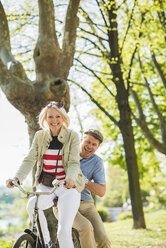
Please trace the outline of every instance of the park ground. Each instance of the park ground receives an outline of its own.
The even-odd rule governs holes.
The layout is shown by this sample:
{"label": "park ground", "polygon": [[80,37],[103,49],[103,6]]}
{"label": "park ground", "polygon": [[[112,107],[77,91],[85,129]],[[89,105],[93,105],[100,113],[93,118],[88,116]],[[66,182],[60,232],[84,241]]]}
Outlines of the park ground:
{"label": "park ground", "polygon": [[105,225],[108,235],[110,238],[112,244],[112,248],[166,248],[166,210],[162,210],[156,211],[155,210],[145,214],[146,225],[147,229],[132,229],[133,222],[132,218],[127,218],[127,215],[121,216],[121,220],[123,216],[123,220],[111,223],[112,224],[106,223],[105,224]]}
{"label": "park ground", "polygon": [[[133,221],[130,215],[125,214],[120,216],[122,219],[115,222],[110,223],[106,223],[104,224],[108,235],[110,239],[112,244],[111,248],[166,248],[166,210],[162,209],[164,210],[154,210],[145,214],[146,226],[148,227],[145,229],[132,229]],[[7,233],[6,235],[0,237],[0,248],[11,248],[15,238],[18,234],[19,233],[11,234]]]}

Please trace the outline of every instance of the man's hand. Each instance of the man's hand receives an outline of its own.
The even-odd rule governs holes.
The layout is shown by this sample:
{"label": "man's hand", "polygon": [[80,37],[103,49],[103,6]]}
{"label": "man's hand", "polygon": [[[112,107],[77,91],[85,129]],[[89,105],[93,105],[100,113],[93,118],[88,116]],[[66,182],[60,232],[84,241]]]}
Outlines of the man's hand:
{"label": "man's hand", "polygon": [[69,189],[72,188],[74,188],[72,187],[76,184],[75,183],[72,179],[68,178],[66,181],[65,187]]}

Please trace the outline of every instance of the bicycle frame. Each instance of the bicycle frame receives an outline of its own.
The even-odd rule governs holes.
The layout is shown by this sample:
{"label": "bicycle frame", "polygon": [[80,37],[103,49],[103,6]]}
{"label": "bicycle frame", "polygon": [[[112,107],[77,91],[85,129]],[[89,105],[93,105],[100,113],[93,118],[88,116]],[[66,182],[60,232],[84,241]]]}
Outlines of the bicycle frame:
{"label": "bicycle frame", "polygon": [[39,196],[42,195],[49,195],[53,193],[58,187],[65,184],[65,181],[58,181],[56,178],[53,182],[53,189],[49,192],[29,192],[24,190],[17,182],[13,180],[11,181],[11,185],[13,185],[19,188],[19,189],[23,194],[27,195],[27,198],[29,198],[32,196],[36,196],[36,200],[34,209],[33,220],[31,224],[31,229],[25,229],[25,232],[30,234],[33,238],[34,240],[35,238],[36,243],[35,247],[38,248],[38,243],[40,247],[45,247],[44,240],[40,224],[38,211],[38,207],[37,205]]}

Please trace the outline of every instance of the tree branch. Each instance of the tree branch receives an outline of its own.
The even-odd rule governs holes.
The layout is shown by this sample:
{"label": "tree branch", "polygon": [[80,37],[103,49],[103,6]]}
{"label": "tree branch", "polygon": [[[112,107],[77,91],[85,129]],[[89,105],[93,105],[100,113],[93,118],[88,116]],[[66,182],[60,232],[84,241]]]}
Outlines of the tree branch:
{"label": "tree branch", "polygon": [[44,42],[50,42],[52,41],[54,43],[59,47],[58,39],[57,38],[55,28],[55,23],[54,8],[54,4],[52,0],[38,0],[39,10],[39,39],[43,41]]}
{"label": "tree branch", "polygon": [[[11,52],[10,37],[8,24],[5,12],[1,2],[0,0],[0,54],[1,62],[3,62],[3,64],[7,66],[6,70],[10,70],[13,74],[21,79],[25,79],[26,80],[28,79],[24,69],[21,63],[15,60],[15,59]],[[5,70],[4,67],[3,70]]]}
{"label": "tree branch", "polygon": [[[129,70],[127,79],[128,89],[129,89],[131,74],[132,66],[136,52],[137,52],[139,42],[137,42],[131,58]],[[143,13],[142,16],[140,26],[140,30],[141,30],[141,27],[144,20],[145,13]],[[143,33],[141,32],[143,31],[140,31],[138,37],[138,38],[142,38],[141,37]]]}
{"label": "tree branch", "polygon": [[166,144],[164,143],[159,142],[157,139],[155,139],[153,135],[150,131],[146,123],[137,118],[134,113],[131,113],[131,114],[139,127],[140,127],[144,135],[152,146],[153,147],[155,148],[160,152],[164,154],[166,154]]}
{"label": "tree branch", "polygon": [[123,39],[121,48],[120,49],[120,55],[122,53],[125,41],[127,37],[131,23],[132,19],[133,19],[133,15],[135,7],[137,0],[135,0],[134,3],[131,13],[128,23],[128,24],[125,35],[124,34],[124,39]]}
{"label": "tree branch", "polygon": [[62,66],[64,66],[64,65],[69,68],[72,66],[73,62],[74,55],[75,51],[75,45],[77,28],[79,24],[79,20],[77,16],[78,11],[80,2],[80,0],[70,0],[67,11],[66,16],[64,32],[63,38],[63,42],[62,49],[63,55]]}
{"label": "tree branch", "polygon": [[[89,33],[97,38],[100,44],[104,49],[105,50],[107,50],[102,41],[104,40],[104,39],[99,36],[96,30],[95,25],[98,29],[97,24],[96,26],[90,17],[87,13],[83,8],[80,8],[83,14],[84,19],[85,17],[86,23],[88,23],[92,31],[93,32],[91,32],[84,30],[83,31],[87,33]],[[92,40],[89,39],[89,41],[93,42],[92,41]],[[108,40],[105,40],[106,41],[108,42]]]}
{"label": "tree branch", "polygon": [[[82,28],[78,28],[85,33],[89,34],[98,38],[99,42],[101,39],[101,41],[105,41],[108,42],[108,39],[106,39],[102,37],[97,34],[93,33]],[[104,48],[106,47],[102,44],[102,45]]]}
{"label": "tree branch", "polygon": [[130,91],[136,104],[139,114],[139,118],[137,118],[133,112],[133,110],[131,113],[138,126],[140,127],[143,133],[148,140],[150,144],[154,147],[160,152],[164,154],[166,154],[166,143],[162,143],[160,142],[156,139],[154,137],[147,125],[141,104],[137,95],[136,92],[131,89],[130,90]]}
{"label": "tree branch", "polygon": [[86,89],[74,81],[72,80],[68,80],[70,81],[76,85],[77,86],[89,96],[91,101],[96,104],[97,107],[104,113],[105,113],[105,114],[110,120],[114,122],[115,125],[119,127],[119,122],[114,119],[114,117],[107,112],[104,107],[102,107],[100,103],[89,93]]}
{"label": "tree branch", "polygon": [[104,87],[114,98],[115,96],[106,85],[102,80],[95,72],[95,71],[91,69],[81,62],[80,60],[76,59],[75,60],[79,62],[82,66],[83,67],[87,70],[91,72],[94,76]]}
{"label": "tree branch", "polygon": [[[11,72],[7,70],[1,59],[0,60],[0,69],[1,67],[0,74],[0,85],[2,90],[5,94],[9,101],[14,105],[15,105],[15,99],[22,99],[26,100],[23,102],[30,101],[30,103],[33,99],[34,87],[32,85],[29,80],[26,82],[12,74]],[[29,95],[29,100],[27,100],[28,98]]]}
{"label": "tree branch", "polygon": [[138,48],[138,43],[137,43],[131,57],[130,63],[129,70],[127,78],[127,89],[129,90],[130,85],[130,81],[131,75],[132,67],[134,60],[136,52]]}
{"label": "tree branch", "polygon": [[104,22],[106,27],[108,27],[107,20],[106,22],[105,15],[104,16],[103,12],[101,8],[102,5],[102,7],[107,5],[106,4],[104,1],[105,0],[102,0],[102,4],[101,6],[98,0],[96,0],[97,4],[99,9]]}
{"label": "tree branch", "polygon": [[[96,42],[91,40],[91,39],[86,37],[82,37],[82,38],[90,43],[94,46],[94,48],[98,49],[98,51],[103,55],[101,56],[106,58],[105,54],[104,53],[97,43]],[[106,54],[108,52],[107,50]]]}
{"label": "tree branch", "polygon": [[130,89],[130,93],[131,93],[137,108],[139,113],[139,120],[143,122],[145,122],[145,118],[142,107],[137,94],[131,87]]}
{"label": "tree branch", "polygon": [[0,0],[0,48],[5,47],[6,47],[6,49],[10,51],[11,50],[10,39],[9,29],[7,20],[5,12],[2,4]]}
{"label": "tree branch", "polygon": [[[95,23],[91,20],[94,27],[96,27],[96,29],[97,29],[106,36],[107,34],[108,33],[103,30],[106,29],[105,25],[103,25],[99,23]],[[79,22],[84,25],[85,24],[87,24],[86,20],[85,22],[81,21]]]}
{"label": "tree branch", "polygon": [[158,0],[159,6],[160,6],[160,10],[158,10],[158,14],[159,20],[162,26],[164,31],[164,35],[165,41],[166,43],[166,15],[164,11],[164,1],[162,0]]}
{"label": "tree branch", "polygon": [[39,35],[37,43],[34,51],[34,55],[33,55],[36,66],[36,81],[41,84],[45,84],[43,83],[49,78],[53,77],[57,77],[58,74],[59,76],[59,63],[61,56],[61,51],[55,29],[55,28],[54,5],[53,0],[38,0],[39,10]]}
{"label": "tree branch", "polygon": [[123,4],[126,3],[126,0],[122,0],[124,1],[118,6],[117,5],[117,10],[120,9]]}
{"label": "tree branch", "polygon": [[163,142],[166,142],[166,122],[159,109],[156,103],[152,92],[147,79],[144,74],[143,67],[140,57],[139,55],[139,62],[142,73],[145,83],[146,87],[148,90],[148,91],[150,98],[151,102],[156,113],[160,121],[161,133],[161,135]]}
{"label": "tree branch", "polygon": [[76,52],[80,54],[81,56],[81,54],[85,54],[86,53],[88,55],[100,58],[100,59],[104,57],[102,56],[97,54],[89,53],[88,50],[92,51],[91,50],[93,49],[87,49],[86,51],[82,51],[76,50]]}
{"label": "tree branch", "polygon": [[157,61],[154,51],[151,51],[151,54],[152,60],[159,75],[162,81],[165,88],[166,90],[166,78],[162,69],[160,65]]}

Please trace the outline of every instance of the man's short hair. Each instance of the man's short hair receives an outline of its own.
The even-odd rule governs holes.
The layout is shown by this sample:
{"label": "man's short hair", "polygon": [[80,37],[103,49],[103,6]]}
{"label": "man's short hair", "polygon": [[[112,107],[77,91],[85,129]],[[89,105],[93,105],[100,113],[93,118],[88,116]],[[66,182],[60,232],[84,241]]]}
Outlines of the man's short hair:
{"label": "man's short hair", "polygon": [[104,138],[103,137],[103,136],[100,131],[99,131],[95,129],[90,129],[86,131],[85,130],[84,134],[88,134],[92,136],[96,139],[99,140],[100,144],[102,143]]}

